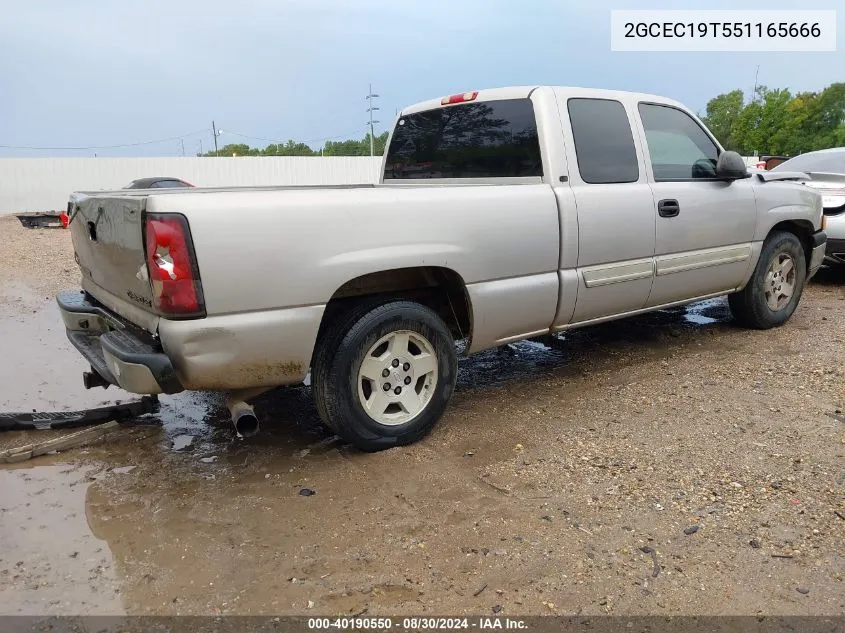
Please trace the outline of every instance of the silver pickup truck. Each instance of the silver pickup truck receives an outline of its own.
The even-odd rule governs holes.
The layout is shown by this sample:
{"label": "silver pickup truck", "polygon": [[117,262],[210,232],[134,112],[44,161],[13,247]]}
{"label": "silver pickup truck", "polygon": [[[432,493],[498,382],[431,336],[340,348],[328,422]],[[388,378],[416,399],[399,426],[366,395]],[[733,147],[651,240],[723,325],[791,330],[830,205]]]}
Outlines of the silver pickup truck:
{"label": "silver pickup truck", "polygon": [[726,294],[735,320],[752,329],[782,325],[795,311],[805,284],[822,263],[826,243],[820,194],[798,183],[803,174],[749,173],[740,155],[723,149],[698,118],[678,102],[652,95],[563,87],[515,87],[460,94],[413,105],[399,113],[389,140],[379,184],[357,186],[147,190],[77,193],[71,198],[70,226],[83,289],[63,292],[57,298],[70,340],[92,365],[84,380],[87,387],[115,385],[140,395],[205,389],[226,391],[236,429],[244,437],[258,432],[258,421],[249,401],[272,387],[301,383],[309,374],[318,412],[329,427],[363,450],[378,450],[422,439],[443,414],[456,383],[456,339],[465,339],[468,354],[510,342]]}

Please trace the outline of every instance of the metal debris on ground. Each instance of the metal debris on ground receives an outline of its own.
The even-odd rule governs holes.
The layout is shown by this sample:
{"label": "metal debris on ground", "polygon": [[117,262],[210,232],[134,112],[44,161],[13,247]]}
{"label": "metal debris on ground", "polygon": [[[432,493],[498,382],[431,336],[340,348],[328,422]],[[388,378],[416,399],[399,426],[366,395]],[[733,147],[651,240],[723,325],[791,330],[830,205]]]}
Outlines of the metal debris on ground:
{"label": "metal debris on ground", "polygon": [[110,421],[91,428],[60,437],[11,449],[0,451],[0,463],[16,463],[53,452],[61,451],[79,447],[102,439],[106,435],[120,426],[117,421]]}
{"label": "metal debris on ground", "polygon": [[50,430],[65,429],[100,424],[110,421],[118,423],[125,423],[158,410],[158,399],[153,396],[144,396],[140,401],[78,411],[56,412],[34,412],[0,413],[0,431]]}
{"label": "metal debris on ground", "polygon": [[58,213],[24,213],[16,216],[24,227],[32,229],[47,228],[67,228],[62,214]]}

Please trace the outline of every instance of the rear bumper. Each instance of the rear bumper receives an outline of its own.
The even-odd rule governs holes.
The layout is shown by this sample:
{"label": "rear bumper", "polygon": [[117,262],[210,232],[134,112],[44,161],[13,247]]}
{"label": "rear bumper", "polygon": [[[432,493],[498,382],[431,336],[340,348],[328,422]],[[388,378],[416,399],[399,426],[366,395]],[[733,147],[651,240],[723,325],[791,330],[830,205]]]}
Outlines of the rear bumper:
{"label": "rear bumper", "polygon": [[147,333],[132,326],[94,300],[89,294],[79,291],[65,291],[57,294],[57,301],[69,340],[90,364],[93,370],[106,381],[132,393],[144,394],[177,393],[184,390],[169,358],[163,351],[157,340]]}
{"label": "rear bumper", "polygon": [[808,273],[808,279],[812,278],[820,268],[825,258],[828,241],[825,231],[821,230],[813,234],[813,247],[811,252],[810,263]]}

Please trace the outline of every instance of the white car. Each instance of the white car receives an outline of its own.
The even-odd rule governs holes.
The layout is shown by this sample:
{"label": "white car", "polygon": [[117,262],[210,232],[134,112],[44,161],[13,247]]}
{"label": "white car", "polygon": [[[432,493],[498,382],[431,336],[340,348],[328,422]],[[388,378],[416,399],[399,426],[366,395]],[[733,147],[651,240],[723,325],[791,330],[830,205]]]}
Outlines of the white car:
{"label": "white car", "polygon": [[773,168],[771,172],[802,172],[810,176],[810,180],[804,181],[805,185],[817,189],[823,198],[825,231],[828,237],[826,252],[826,263],[845,265],[845,147],[840,147],[806,153],[795,157]]}

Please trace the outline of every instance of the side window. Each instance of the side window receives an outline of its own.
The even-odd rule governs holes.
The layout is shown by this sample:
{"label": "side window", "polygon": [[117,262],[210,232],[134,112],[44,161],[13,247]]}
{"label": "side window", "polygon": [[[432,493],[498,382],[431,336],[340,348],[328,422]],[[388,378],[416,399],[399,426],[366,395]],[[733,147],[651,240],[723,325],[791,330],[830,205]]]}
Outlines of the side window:
{"label": "side window", "polygon": [[683,111],[669,106],[641,103],[638,107],[645,131],[654,177],[656,181],[675,180],[708,179],[716,177],[716,165],[718,157],[718,148],[697,122]]}
{"label": "side window", "polygon": [[622,183],[636,182],[639,177],[639,167],[630,124],[624,106],[618,101],[603,99],[581,98],[570,98],[568,102],[568,109],[576,151],[578,166],[581,177],[585,182],[593,184]]}

